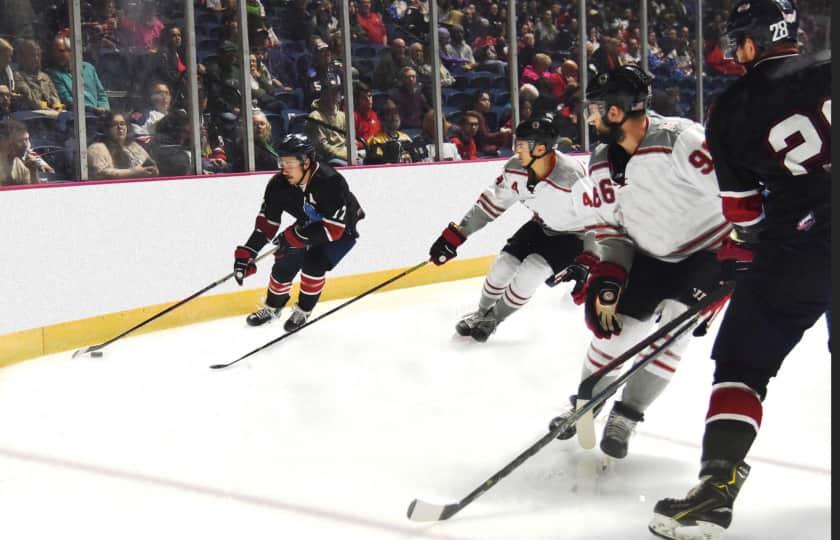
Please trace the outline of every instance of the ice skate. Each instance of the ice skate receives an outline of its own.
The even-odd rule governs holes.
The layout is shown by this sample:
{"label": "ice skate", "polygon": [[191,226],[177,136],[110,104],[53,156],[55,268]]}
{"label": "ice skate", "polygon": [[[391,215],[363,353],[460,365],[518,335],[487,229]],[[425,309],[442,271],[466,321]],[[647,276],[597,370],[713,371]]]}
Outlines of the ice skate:
{"label": "ice skate", "polygon": [[290,316],[284,324],[284,331],[290,332],[298,329],[306,323],[312,311],[305,311],[296,305]]}
{"label": "ice skate", "polygon": [[736,465],[724,463],[715,474],[702,476],[700,484],[691,490],[684,499],[662,499],[655,505],[654,516],[649,525],[649,529],[654,535],[673,540],[718,540],[722,538],[724,530],[728,528],[732,520],[733,504],[750,471],[750,466],[743,462]]}
{"label": "ice skate", "polygon": [[269,322],[279,317],[283,307],[275,308],[264,304],[261,308],[247,316],[246,321],[249,326],[259,326]]}
{"label": "ice skate", "polygon": [[455,330],[461,336],[467,337],[471,335],[472,329],[478,320],[486,314],[488,310],[483,310],[479,309],[464,316],[456,323]]}
{"label": "ice skate", "polygon": [[[554,430],[561,422],[565,422],[575,411],[575,406],[577,399],[577,395],[572,395],[569,397],[572,408],[551,420],[549,426],[549,431]],[[576,434],[577,430],[576,425],[573,424],[557,436],[557,439],[564,440],[570,439]],[[593,409],[593,416],[596,417],[604,406],[603,402]]]}
{"label": "ice skate", "polygon": [[643,420],[643,414],[639,413],[621,402],[615,402],[607,420],[600,445],[601,450],[608,456],[617,459],[623,459],[627,454],[629,440],[635,429],[636,424]]}

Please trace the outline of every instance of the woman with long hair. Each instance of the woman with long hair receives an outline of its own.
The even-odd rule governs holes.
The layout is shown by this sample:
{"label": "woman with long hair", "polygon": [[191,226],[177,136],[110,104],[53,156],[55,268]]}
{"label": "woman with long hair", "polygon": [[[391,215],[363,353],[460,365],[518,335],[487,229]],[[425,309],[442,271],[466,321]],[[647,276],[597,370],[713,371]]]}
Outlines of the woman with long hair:
{"label": "woman with long hair", "polygon": [[92,144],[88,149],[88,167],[90,179],[153,177],[158,175],[158,168],[147,152],[129,136],[129,123],[125,114],[111,111],[106,111],[101,117],[101,130],[103,134],[102,141]]}

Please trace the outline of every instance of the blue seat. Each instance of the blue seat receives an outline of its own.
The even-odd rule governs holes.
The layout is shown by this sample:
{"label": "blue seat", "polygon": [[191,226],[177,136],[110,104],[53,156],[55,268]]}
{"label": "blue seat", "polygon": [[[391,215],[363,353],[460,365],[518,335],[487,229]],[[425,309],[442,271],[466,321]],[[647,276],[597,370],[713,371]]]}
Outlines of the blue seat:
{"label": "blue seat", "polygon": [[99,77],[104,87],[108,90],[128,90],[131,82],[131,77],[126,76],[126,71],[127,59],[119,52],[112,50],[102,49],[96,62],[96,66]]}
{"label": "blue seat", "polygon": [[468,84],[468,88],[472,89],[477,90],[489,91],[491,89],[492,79],[491,75],[486,75],[479,73],[469,79]]}
{"label": "blue seat", "polygon": [[376,48],[369,44],[351,43],[351,51],[354,58],[366,58],[370,59],[376,57],[378,52]]}
{"label": "blue seat", "polygon": [[493,105],[510,105],[511,95],[509,91],[496,90],[492,93],[493,101]]}
{"label": "blue seat", "polygon": [[495,90],[509,90],[510,86],[510,82],[508,78],[503,76],[497,76],[492,79],[491,88]]}
{"label": "blue seat", "polygon": [[449,94],[444,103],[447,106],[456,108],[460,110],[465,110],[466,107],[472,102],[474,98],[472,94],[467,92],[456,92]]}

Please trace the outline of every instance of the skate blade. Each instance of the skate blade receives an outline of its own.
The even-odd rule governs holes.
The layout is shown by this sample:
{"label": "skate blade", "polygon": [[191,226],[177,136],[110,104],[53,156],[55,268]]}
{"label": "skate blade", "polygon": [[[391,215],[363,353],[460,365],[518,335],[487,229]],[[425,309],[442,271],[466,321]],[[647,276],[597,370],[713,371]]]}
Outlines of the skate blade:
{"label": "skate blade", "polygon": [[698,521],[696,525],[683,525],[671,518],[659,514],[655,514],[649,525],[649,531],[660,537],[672,540],[722,540],[725,529],[719,525],[707,522]]}

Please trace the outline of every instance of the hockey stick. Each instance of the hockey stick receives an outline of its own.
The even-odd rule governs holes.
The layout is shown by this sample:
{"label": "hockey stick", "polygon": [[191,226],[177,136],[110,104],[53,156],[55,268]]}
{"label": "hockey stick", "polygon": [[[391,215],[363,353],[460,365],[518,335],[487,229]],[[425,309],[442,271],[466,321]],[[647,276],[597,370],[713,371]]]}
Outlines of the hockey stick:
{"label": "hockey stick", "polygon": [[[103,355],[99,351],[103,348],[168,313],[183,305],[228,280],[235,275],[233,271],[225,276],[178,302],[130,328],[122,333],[102,343],[77,350],[73,353],[72,358],[85,354],[90,354],[97,357]],[[276,246],[254,259],[254,263],[274,253],[280,246]]]}
{"label": "hockey stick", "polygon": [[355,302],[421,268],[430,261],[426,260],[412,267],[364,292],[298,327],[274,339],[228,363],[216,364],[210,366],[211,369],[222,369],[230,366],[261,351],[282,340],[325,317]]}
{"label": "hockey stick", "polygon": [[580,419],[585,414],[609,398],[633,375],[653,361],[658,354],[668,348],[674,340],[691,328],[702,311],[731,292],[733,284],[727,283],[711,293],[667,324],[618,357],[616,361],[624,362],[662,338],[675,329],[662,345],[652,351],[650,355],[612,382],[580,408],[576,409],[570,416],[529,447],[508,464],[459,501],[451,504],[439,505],[416,499],[411,502],[407,511],[407,517],[414,521],[437,521],[449,519],[487,491]]}

